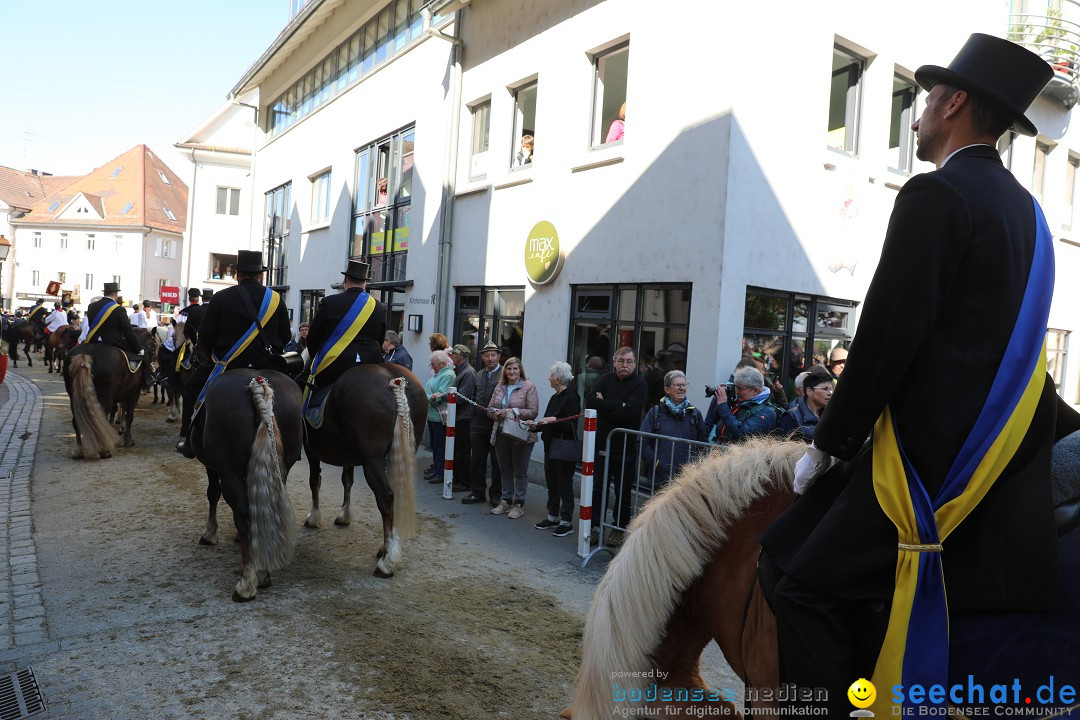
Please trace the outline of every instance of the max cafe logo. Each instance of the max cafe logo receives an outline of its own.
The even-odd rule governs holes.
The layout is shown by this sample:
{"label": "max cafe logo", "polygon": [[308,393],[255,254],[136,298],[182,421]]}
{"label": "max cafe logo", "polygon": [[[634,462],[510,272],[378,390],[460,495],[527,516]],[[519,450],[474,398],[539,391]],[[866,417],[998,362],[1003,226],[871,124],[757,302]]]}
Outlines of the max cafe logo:
{"label": "max cafe logo", "polygon": [[[987,689],[969,674],[966,683],[957,683],[948,687],[938,684],[927,687],[917,683],[910,686],[898,685],[892,686],[892,716],[904,716],[963,715],[969,718],[988,715],[1005,716],[1009,715],[1040,716],[1054,709],[1069,707],[1076,702],[1077,690],[1070,684],[1056,685],[1054,676],[1050,676],[1048,682],[1038,686],[1032,695],[1024,692],[1019,679],[1014,678],[1010,684],[994,684]],[[861,678],[848,687],[848,699],[856,709],[849,714],[853,717],[874,717],[869,709],[877,697],[876,687],[868,680]],[[945,706],[946,701],[953,707]]]}

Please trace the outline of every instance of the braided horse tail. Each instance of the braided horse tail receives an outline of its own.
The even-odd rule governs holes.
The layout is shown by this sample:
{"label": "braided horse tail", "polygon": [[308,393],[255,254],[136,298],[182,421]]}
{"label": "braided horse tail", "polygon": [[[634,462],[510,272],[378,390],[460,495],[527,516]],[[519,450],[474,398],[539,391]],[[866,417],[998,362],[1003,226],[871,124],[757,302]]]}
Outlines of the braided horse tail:
{"label": "braided horse tail", "polygon": [[405,390],[408,381],[402,377],[396,377],[390,380],[389,385],[396,401],[397,413],[393,443],[391,447],[388,478],[394,497],[394,526],[402,537],[411,537],[415,535],[415,496],[413,482],[413,470],[412,455],[415,451],[414,435],[409,404]]}
{"label": "braided horse tail", "polygon": [[94,384],[93,363],[90,354],[79,354],[72,359],[68,372],[72,413],[77,432],[78,445],[73,455],[76,459],[84,457],[95,457],[108,458],[118,442],[118,435],[109,422],[99,401]]}
{"label": "braided horse tail", "polygon": [[251,568],[257,571],[270,571],[283,567],[291,560],[295,545],[295,534],[292,505],[285,489],[285,473],[282,459],[283,454],[278,425],[273,414],[274,390],[264,378],[256,377],[251,380],[248,386],[255,407],[258,424],[248,465],[246,481],[249,509],[249,533],[251,548]]}

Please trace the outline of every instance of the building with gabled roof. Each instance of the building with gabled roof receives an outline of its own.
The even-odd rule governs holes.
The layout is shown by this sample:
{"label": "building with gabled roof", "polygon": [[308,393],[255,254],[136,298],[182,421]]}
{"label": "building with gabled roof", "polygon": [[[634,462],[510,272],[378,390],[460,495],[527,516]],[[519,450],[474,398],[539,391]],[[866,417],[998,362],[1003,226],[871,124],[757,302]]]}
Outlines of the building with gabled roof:
{"label": "building with gabled roof", "polygon": [[42,193],[22,216],[12,221],[15,241],[14,306],[30,306],[38,297],[53,301],[59,297],[44,294],[49,283],[55,280],[76,305],[84,307],[100,293],[105,282],[118,282],[125,299],[159,301],[160,286],[179,284],[187,214],[188,186],[152,151],[141,143],[82,177],[63,184],[42,182]]}

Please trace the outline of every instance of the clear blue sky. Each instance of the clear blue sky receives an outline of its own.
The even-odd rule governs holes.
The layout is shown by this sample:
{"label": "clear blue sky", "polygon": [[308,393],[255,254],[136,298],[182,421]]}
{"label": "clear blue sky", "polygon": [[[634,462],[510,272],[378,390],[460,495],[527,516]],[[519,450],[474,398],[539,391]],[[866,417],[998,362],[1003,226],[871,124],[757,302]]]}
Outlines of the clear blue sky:
{"label": "clear blue sky", "polygon": [[288,21],[288,0],[186,0],[180,3],[163,0],[116,0],[106,3],[77,0],[0,0],[0,24],[3,28],[4,86],[0,93],[0,165],[21,169],[33,168],[59,175],[83,175],[137,144],[145,143],[188,183],[191,164],[176,153],[172,146],[216,109],[251,64],[261,55]]}

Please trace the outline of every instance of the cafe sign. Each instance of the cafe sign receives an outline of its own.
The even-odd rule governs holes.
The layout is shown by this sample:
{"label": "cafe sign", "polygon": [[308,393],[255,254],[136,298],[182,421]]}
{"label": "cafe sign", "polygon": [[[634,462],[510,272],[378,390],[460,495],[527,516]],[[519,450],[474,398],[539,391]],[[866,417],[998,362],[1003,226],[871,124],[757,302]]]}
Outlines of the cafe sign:
{"label": "cafe sign", "polygon": [[525,265],[527,274],[531,282],[536,285],[546,285],[555,280],[561,269],[563,260],[557,232],[552,223],[545,221],[540,221],[533,227],[528,236],[525,247]]}

